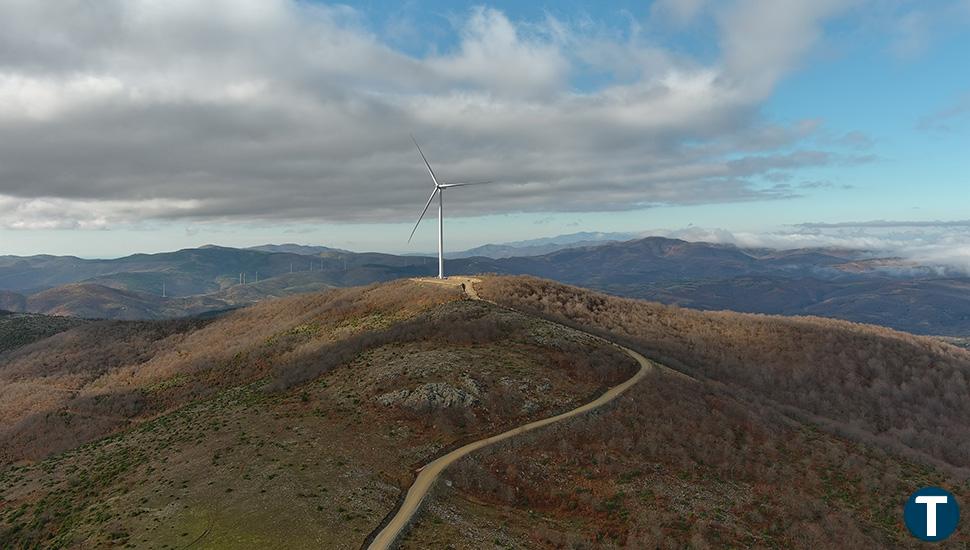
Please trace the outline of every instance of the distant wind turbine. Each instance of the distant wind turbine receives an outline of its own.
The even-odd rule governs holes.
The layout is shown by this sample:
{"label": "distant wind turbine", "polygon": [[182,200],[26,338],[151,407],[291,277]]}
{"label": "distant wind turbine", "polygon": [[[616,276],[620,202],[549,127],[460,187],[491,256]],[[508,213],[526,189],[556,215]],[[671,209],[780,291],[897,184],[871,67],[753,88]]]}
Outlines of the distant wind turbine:
{"label": "distant wind turbine", "polygon": [[434,172],[413,135],[411,137],[428,170],[435,187],[415,225],[409,237],[409,244],[424,215],[437,194],[438,198],[438,260],[439,268],[438,279],[444,279],[443,236],[443,190],[447,188],[453,187],[491,183],[491,181],[469,182],[439,183]]}

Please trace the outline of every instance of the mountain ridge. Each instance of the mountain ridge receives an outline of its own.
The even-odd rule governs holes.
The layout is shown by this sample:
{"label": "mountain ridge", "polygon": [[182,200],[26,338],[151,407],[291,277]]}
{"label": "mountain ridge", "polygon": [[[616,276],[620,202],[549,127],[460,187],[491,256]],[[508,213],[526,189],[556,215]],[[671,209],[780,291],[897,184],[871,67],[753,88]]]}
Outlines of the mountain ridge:
{"label": "mountain ridge", "polygon": [[[879,258],[860,251],[815,248],[783,250],[745,249],[730,245],[693,242],[659,237],[567,248],[541,255],[496,259],[477,257],[447,260],[448,273],[471,275],[478,273],[528,274],[616,294],[707,310],[723,309],[785,315],[810,314],[886,325],[916,333],[961,337],[970,335],[970,277],[941,274],[894,258]],[[434,274],[438,266],[435,257],[343,252],[331,249],[311,255],[212,246],[151,255],[141,254],[113,260],[81,260],[48,256],[22,258],[4,257],[0,263],[0,304],[14,310],[26,310],[31,295],[51,289],[38,283],[66,280],[100,285],[159,297],[164,284],[169,297],[184,298],[185,310],[169,309],[172,316],[198,313],[197,304],[212,301],[213,308],[221,310],[226,294],[244,294],[241,275],[250,283],[300,272],[313,279],[315,285],[352,286]],[[111,316],[122,310],[106,307],[100,316]],[[290,293],[299,291],[300,285],[294,285]]]}

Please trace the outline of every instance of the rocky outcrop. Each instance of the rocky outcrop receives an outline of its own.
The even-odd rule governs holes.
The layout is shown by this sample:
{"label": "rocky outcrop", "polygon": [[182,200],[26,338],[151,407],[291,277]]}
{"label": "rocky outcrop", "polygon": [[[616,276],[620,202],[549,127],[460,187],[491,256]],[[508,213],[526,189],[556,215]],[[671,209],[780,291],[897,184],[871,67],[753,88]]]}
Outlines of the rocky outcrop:
{"label": "rocky outcrop", "polygon": [[437,382],[424,384],[412,389],[403,389],[383,394],[375,399],[384,406],[396,405],[415,410],[441,409],[455,407],[470,407],[478,404],[480,394],[476,383],[472,382],[464,384],[465,388],[459,388],[443,382]]}

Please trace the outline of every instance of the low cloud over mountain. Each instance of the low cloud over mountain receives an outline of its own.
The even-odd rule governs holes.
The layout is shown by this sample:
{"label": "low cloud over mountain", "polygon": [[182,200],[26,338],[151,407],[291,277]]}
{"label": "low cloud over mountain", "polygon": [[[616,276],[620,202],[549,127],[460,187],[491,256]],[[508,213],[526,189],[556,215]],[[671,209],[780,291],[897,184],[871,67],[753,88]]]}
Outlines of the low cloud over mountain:
{"label": "low cloud over mountain", "polygon": [[970,274],[970,220],[932,221],[896,221],[877,220],[861,222],[835,223],[807,223],[788,227],[772,232],[734,232],[722,229],[694,227],[677,230],[654,230],[649,233],[688,240],[733,244],[743,247],[760,247],[784,249],[813,247],[840,248],[867,251],[875,257],[894,256],[912,262],[912,266],[885,267],[886,271],[913,268],[935,271],[942,275],[946,274],[965,276]]}

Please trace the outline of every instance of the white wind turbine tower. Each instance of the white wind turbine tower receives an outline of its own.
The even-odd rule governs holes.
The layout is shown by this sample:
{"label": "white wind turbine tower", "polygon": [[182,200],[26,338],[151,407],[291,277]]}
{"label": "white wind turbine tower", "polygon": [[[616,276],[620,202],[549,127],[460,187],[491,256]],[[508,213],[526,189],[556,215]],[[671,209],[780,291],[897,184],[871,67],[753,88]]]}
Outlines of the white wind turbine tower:
{"label": "white wind turbine tower", "polygon": [[410,242],[424,215],[437,194],[438,198],[438,260],[439,268],[438,279],[444,279],[443,236],[443,190],[452,187],[490,183],[490,181],[472,182],[439,183],[434,172],[413,135],[411,137],[428,170],[435,187],[415,225],[408,240]]}

